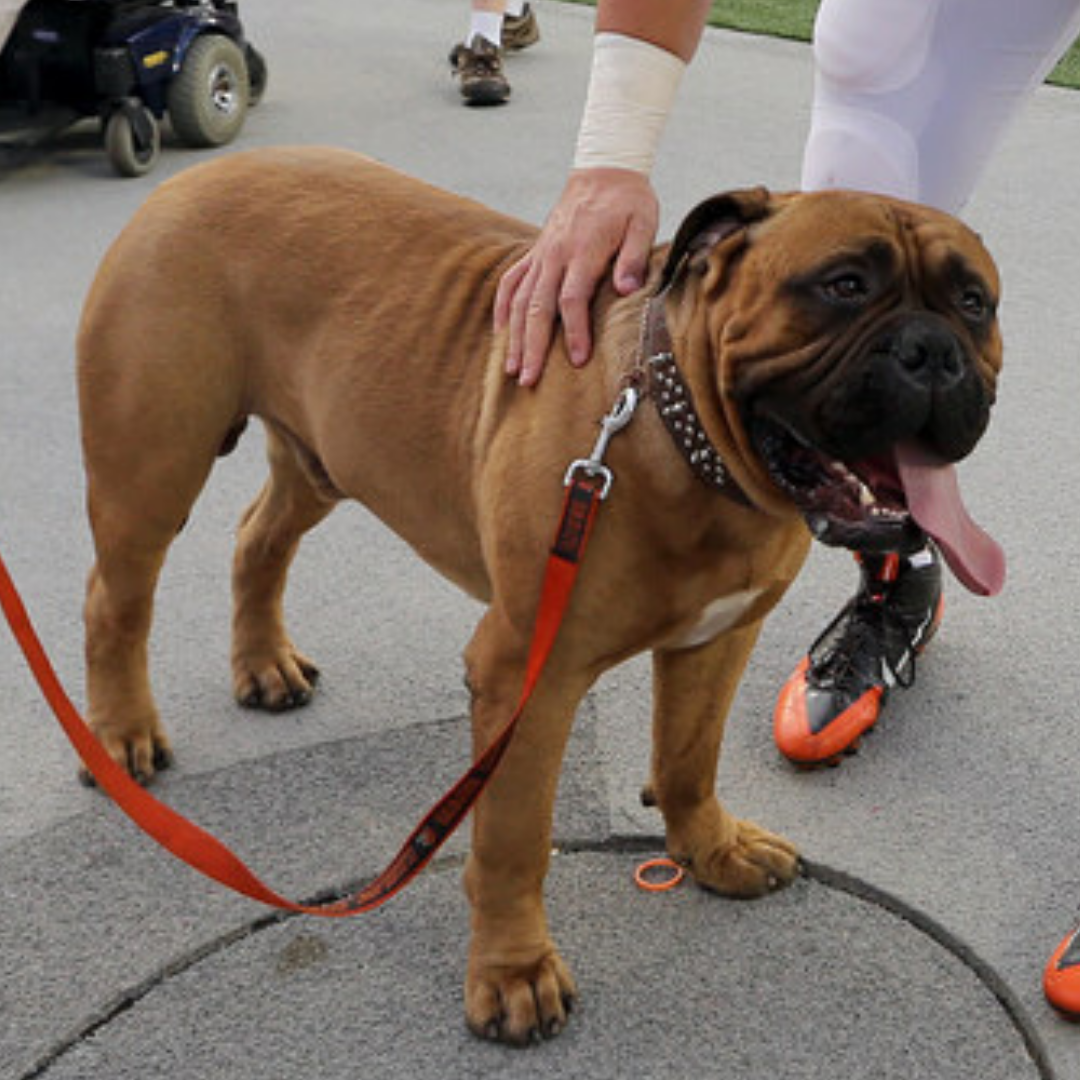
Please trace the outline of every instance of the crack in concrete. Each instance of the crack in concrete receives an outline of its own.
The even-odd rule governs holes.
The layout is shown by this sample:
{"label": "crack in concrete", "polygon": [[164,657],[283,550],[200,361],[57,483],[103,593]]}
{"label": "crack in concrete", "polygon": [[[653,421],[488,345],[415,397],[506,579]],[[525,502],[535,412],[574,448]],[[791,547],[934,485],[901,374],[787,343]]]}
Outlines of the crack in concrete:
{"label": "crack in concrete", "polygon": [[[942,947],[964,965],[996,1000],[1019,1037],[1041,1080],[1059,1080],[1045,1047],[1023,1005],[997,971],[951,931],[917,908],[865,881],[836,868],[803,859],[803,874],[808,880],[884,911]],[[100,1032],[174,978],[195,968],[198,964],[259,933],[297,918],[297,912],[274,911],[214,938],[162,967],[157,973],[121,993],[47,1051],[17,1080],[40,1080],[76,1046]],[[600,841],[576,840],[557,842],[554,849],[563,857],[578,854],[644,854],[664,850],[665,843],[662,835],[614,835]],[[362,887],[363,881],[320,892],[304,903],[316,905],[341,899]],[[465,856],[449,855],[433,861],[427,873],[442,874],[461,867]]]}

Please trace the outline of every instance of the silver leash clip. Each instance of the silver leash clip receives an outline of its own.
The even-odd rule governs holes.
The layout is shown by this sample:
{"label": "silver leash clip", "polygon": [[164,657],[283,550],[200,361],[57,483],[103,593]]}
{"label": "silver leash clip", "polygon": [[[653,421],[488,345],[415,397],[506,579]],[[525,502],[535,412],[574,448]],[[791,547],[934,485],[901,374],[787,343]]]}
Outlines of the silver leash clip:
{"label": "silver leash clip", "polygon": [[567,469],[564,479],[564,486],[569,486],[578,473],[601,480],[601,484],[599,496],[601,500],[606,499],[614,479],[612,471],[602,463],[611,438],[628,425],[634,414],[639,402],[639,393],[635,387],[626,387],[620,393],[611,411],[600,421],[601,431],[588,458],[574,460]]}

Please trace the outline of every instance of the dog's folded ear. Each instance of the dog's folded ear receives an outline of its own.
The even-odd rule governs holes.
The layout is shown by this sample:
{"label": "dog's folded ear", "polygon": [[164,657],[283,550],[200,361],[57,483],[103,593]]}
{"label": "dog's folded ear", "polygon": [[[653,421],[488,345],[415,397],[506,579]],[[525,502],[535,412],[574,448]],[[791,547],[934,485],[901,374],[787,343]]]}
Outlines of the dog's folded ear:
{"label": "dog's folded ear", "polygon": [[774,206],[773,196],[765,187],[754,187],[715,195],[696,206],[682,222],[672,242],[658,287],[659,292],[670,285],[684,266],[696,255],[709,250],[726,238],[769,216]]}

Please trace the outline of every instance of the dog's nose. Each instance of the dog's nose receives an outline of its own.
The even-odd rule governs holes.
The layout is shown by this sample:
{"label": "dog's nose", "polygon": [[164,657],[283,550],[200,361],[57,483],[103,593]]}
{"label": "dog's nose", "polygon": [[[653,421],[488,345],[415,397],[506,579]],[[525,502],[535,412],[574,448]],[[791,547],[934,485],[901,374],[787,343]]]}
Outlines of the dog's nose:
{"label": "dog's nose", "polygon": [[965,369],[963,353],[954,335],[947,327],[924,322],[907,323],[899,329],[894,344],[894,353],[906,375],[921,387],[928,389],[947,390],[964,378]]}

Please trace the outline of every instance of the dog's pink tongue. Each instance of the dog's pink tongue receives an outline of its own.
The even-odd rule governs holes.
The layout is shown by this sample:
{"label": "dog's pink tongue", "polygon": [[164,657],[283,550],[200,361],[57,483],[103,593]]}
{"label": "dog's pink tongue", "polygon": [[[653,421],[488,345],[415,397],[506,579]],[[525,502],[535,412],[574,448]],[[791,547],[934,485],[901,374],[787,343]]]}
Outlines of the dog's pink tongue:
{"label": "dog's pink tongue", "polygon": [[955,467],[913,443],[900,443],[895,450],[896,465],[906,496],[909,511],[919,526],[937,542],[954,574],[970,590],[981,595],[994,595],[1002,589],[1005,577],[1005,558],[1000,546],[972,520],[962,501]]}

